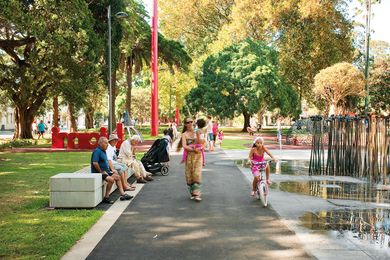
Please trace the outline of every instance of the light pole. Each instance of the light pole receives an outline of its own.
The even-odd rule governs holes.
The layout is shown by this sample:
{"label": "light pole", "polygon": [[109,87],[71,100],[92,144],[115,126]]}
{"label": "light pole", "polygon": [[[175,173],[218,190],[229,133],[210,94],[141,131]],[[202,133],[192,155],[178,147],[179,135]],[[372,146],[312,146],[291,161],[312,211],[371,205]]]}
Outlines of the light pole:
{"label": "light pole", "polygon": [[371,0],[366,0],[366,10],[367,12],[366,17],[366,21],[365,42],[365,91],[365,113],[366,117],[368,115],[369,105],[369,86],[368,82],[369,72],[369,53],[370,35],[370,31],[371,11]]}
{"label": "light pole", "polygon": [[[113,114],[115,109],[114,105],[112,101],[113,99],[112,94],[113,96],[112,87],[112,69],[111,65],[112,61],[111,52],[111,5],[109,5],[108,8],[107,12],[108,24],[108,68],[109,72],[108,79],[109,102],[108,107],[109,116],[108,121],[108,134],[112,134],[112,128]],[[124,12],[119,12],[115,14],[115,17],[119,19],[124,18],[128,16],[128,14]]]}

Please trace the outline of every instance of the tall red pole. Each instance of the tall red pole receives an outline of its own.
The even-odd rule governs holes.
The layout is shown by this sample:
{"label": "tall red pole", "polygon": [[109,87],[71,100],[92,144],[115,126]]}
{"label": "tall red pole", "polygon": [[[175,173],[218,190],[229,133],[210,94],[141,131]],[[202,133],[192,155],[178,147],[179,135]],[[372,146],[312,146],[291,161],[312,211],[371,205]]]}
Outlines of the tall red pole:
{"label": "tall red pole", "polygon": [[176,107],[176,111],[175,116],[176,125],[179,125],[180,121],[179,123],[180,118],[179,115],[180,111],[179,113],[179,109],[180,108]]}
{"label": "tall red pole", "polygon": [[151,51],[152,55],[152,77],[151,98],[151,136],[158,136],[158,9],[158,0],[153,0],[153,6],[152,29],[152,47]]}

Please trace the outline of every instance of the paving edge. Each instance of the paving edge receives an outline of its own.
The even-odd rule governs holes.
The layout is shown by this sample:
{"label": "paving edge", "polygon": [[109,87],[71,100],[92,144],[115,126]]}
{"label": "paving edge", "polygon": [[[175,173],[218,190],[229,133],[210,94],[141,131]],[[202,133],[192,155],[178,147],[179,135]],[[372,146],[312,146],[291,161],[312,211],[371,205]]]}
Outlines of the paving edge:
{"label": "paving edge", "polygon": [[[118,199],[103,215],[82,237],[61,259],[64,260],[71,260],[86,259],[88,256],[109,230],[112,226],[134,199],[127,201],[120,201],[118,197]],[[134,183],[136,190],[132,192],[126,192],[135,197],[140,191],[143,188],[144,184]]]}

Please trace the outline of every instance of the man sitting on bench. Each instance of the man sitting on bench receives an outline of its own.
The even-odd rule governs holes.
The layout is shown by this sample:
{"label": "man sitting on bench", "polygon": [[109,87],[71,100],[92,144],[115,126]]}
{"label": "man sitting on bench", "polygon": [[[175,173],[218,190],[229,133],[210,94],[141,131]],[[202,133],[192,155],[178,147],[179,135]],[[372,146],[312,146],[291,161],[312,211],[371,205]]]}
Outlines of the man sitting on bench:
{"label": "man sitting on bench", "polygon": [[115,202],[111,200],[110,201],[109,196],[112,186],[115,181],[120,193],[120,200],[129,200],[134,197],[125,193],[121,182],[121,178],[116,171],[110,171],[106,153],[106,150],[108,146],[108,139],[105,137],[100,137],[98,141],[98,147],[93,151],[91,159],[91,173],[102,173],[102,179],[106,181],[107,183],[105,194],[103,202],[111,204]]}

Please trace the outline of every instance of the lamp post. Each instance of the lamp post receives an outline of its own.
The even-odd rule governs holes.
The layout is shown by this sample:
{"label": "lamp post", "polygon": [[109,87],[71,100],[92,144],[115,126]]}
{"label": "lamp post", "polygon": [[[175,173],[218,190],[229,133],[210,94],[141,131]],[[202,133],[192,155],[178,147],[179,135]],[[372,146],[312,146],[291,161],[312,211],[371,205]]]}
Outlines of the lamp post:
{"label": "lamp post", "polygon": [[[108,8],[107,12],[108,24],[108,71],[109,69],[108,76],[108,83],[109,99],[108,110],[109,114],[108,123],[108,134],[112,134],[112,128],[113,114],[115,109],[114,105],[112,101],[113,100],[112,81],[112,69],[111,65],[112,61],[111,52],[111,5],[109,5]],[[124,12],[119,12],[115,14],[115,17],[119,19],[124,18],[128,16],[128,14]]]}
{"label": "lamp post", "polygon": [[366,21],[365,42],[365,93],[365,113],[366,117],[368,115],[369,105],[369,86],[368,82],[369,72],[369,55],[370,35],[370,31],[371,11],[371,0],[366,0],[366,10],[367,12],[366,17]]}

